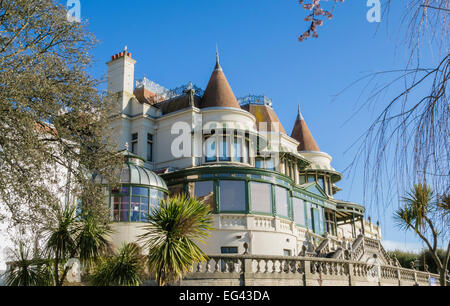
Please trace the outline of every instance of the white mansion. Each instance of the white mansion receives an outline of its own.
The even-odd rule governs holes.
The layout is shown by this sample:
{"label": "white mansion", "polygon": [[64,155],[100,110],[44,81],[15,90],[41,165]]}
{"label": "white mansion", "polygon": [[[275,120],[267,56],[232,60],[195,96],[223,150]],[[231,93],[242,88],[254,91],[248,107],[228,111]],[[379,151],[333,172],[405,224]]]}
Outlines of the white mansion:
{"label": "white mansion", "polygon": [[[135,82],[134,73],[135,61],[126,49],[121,53],[114,55],[108,65],[108,95],[117,102],[120,111],[115,116],[112,128],[117,136],[119,148],[127,156],[122,175],[122,189],[111,192],[108,201],[116,233],[112,239],[113,244],[118,246],[123,242],[135,241],[150,205],[158,205],[158,200],[168,194],[185,193],[203,200],[211,205],[214,212],[214,230],[207,243],[198,245],[208,254],[244,254],[282,256],[296,256],[302,252],[314,252],[325,237],[330,245],[350,246],[360,235],[377,240],[381,240],[380,228],[364,219],[364,206],[336,199],[335,195],[340,191],[336,184],[343,176],[331,166],[332,157],[320,150],[299,110],[291,136],[287,134],[272,107],[272,101],[265,97],[250,96],[240,99],[235,97],[220,65],[218,56],[209,82],[204,92],[191,84],[175,90],[169,90],[145,78]],[[327,246],[329,252],[334,248]]]}

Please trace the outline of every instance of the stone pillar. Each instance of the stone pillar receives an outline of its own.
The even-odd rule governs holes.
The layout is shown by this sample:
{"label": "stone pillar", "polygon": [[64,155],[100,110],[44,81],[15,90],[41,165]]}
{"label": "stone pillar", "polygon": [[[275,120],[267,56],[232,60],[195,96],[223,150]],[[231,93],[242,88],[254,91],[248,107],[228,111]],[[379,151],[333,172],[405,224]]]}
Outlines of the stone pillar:
{"label": "stone pillar", "polygon": [[401,271],[399,267],[397,267],[397,273],[398,285],[400,286],[402,285],[401,276]]}
{"label": "stone pillar", "polygon": [[244,268],[243,279],[243,286],[252,286],[253,284],[252,262],[252,259],[246,258],[245,257],[243,268]]}
{"label": "stone pillar", "polygon": [[349,286],[353,286],[355,285],[354,278],[354,269],[353,264],[349,262],[348,265],[349,281],[348,279],[349,283]]}
{"label": "stone pillar", "polygon": [[311,261],[307,260],[305,260],[304,263],[304,286],[308,286],[311,282],[313,280],[313,276],[311,272]]}

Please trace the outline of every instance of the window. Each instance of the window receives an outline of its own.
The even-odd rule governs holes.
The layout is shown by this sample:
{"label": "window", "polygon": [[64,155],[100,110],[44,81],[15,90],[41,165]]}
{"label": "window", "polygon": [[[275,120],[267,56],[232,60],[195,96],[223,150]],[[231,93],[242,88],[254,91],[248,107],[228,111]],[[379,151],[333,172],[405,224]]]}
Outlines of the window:
{"label": "window", "polygon": [[325,210],[326,229],[328,233],[334,236],[336,236],[337,232],[335,220],[335,212],[329,210]]}
{"label": "window", "polygon": [[306,183],[306,176],[302,175],[300,175],[299,180],[299,184],[301,185]]}
{"label": "window", "polygon": [[236,247],[221,247],[221,253],[224,254],[238,254],[238,248]]}
{"label": "window", "polygon": [[133,135],[132,133],[132,142],[131,151],[133,154],[137,154],[138,146],[138,133],[134,133]]}
{"label": "window", "polygon": [[113,220],[116,222],[148,222],[148,215],[150,211],[150,204],[154,205],[159,205],[159,201],[165,197],[165,193],[160,191],[143,187],[137,187],[134,186],[130,187],[123,187],[119,190],[113,190],[112,202],[113,204]]}
{"label": "window", "polygon": [[273,171],[275,171],[275,164],[274,159],[265,159],[261,157],[259,157],[255,159],[255,167],[261,169],[265,169]]}
{"label": "window", "polygon": [[250,155],[249,148],[250,144],[248,139],[245,139],[244,143],[245,143],[244,147],[243,148],[243,162],[248,164],[250,160],[250,158],[249,153]]}
{"label": "window", "polygon": [[207,138],[205,142],[206,150],[206,162],[213,162],[217,161],[217,153],[216,142],[216,138],[215,136],[211,136]]}
{"label": "window", "polygon": [[220,191],[220,211],[231,212],[246,212],[246,202],[245,181],[220,181],[219,185]]}
{"label": "window", "polygon": [[292,251],[288,249],[284,249],[283,252],[284,256],[292,256]]}
{"label": "window", "polygon": [[274,159],[267,159],[265,162],[266,166],[264,167],[268,170],[275,171],[275,164]]}
{"label": "window", "polygon": [[303,199],[293,198],[293,208],[294,220],[296,224],[301,225],[306,225],[305,220],[305,205]]}
{"label": "window", "polygon": [[323,176],[319,176],[318,181],[318,182],[320,186],[323,190],[325,193],[326,191],[325,178]]}
{"label": "window", "polygon": [[313,208],[311,209],[312,219],[312,228],[314,232],[314,233],[319,234],[320,230],[319,217],[319,210],[315,208]]}
{"label": "window", "polygon": [[[220,261],[221,268],[221,272],[232,271],[234,270],[234,267],[237,263],[237,259],[219,259]],[[224,254],[238,254],[238,247],[221,247],[221,253]]]}
{"label": "window", "polygon": [[264,159],[262,158],[256,158],[255,161],[255,167],[260,169],[264,169],[265,168],[264,163]]}
{"label": "window", "polygon": [[202,182],[198,182],[192,183],[193,189],[191,192],[192,196],[193,195],[198,199],[209,205],[212,210],[214,211],[215,207],[214,190],[214,182],[212,181],[200,181]]}
{"label": "window", "polygon": [[235,137],[233,141],[233,151],[234,149],[233,155],[233,159],[234,161],[243,162],[242,147],[242,139],[237,137]]}
{"label": "window", "polygon": [[148,134],[147,137],[147,161],[153,161],[153,136],[152,134]]}
{"label": "window", "polygon": [[272,214],[272,187],[270,184],[251,182],[250,185],[252,211],[256,212]]}
{"label": "window", "polygon": [[307,176],[308,182],[308,183],[315,182],[315,175],[309,175]]}
{"label": "window", "polygon": [[224,135],[220,137],[220,146],[219,160],[222,161],[231,161],[230,147],[229,144],[229,137],[228,137]]}
{"label": "window", "polygon": [[276,209],[277,215],[281,216],[288,217],[288,193],[287,189],[277,186],[275,187],[276,203]]}

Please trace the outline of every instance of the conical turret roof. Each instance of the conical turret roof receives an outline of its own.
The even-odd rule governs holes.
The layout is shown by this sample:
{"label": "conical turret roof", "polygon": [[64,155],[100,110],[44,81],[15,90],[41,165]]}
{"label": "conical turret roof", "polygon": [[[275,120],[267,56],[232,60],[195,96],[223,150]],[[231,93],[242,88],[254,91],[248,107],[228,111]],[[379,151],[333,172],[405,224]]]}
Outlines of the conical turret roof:
{"label": "conical turret roof", "polygon": [[291,137],[298,141],[300,143],[298,147],[298,151],[315,151],[320,152],[320,150],[306,123],[302,115],[299,106],[299,110],[298,114],[297,119],[294,126]]}
{"label": "conical turret roof", "polygon": [[216,65],[203,96],[201,106],[202,108],[213,107],[232,107],[240,109],[241,108],[226,78],[221,67],[219,61],[219,57],[217,53],[216,58]]}

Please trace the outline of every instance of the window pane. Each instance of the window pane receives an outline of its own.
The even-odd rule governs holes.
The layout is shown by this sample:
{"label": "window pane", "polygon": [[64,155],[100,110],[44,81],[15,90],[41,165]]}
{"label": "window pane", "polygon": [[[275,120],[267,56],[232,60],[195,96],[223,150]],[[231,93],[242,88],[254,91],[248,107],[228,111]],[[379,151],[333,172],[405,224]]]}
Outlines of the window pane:
{"label": "window pane", "polygon": [[132,187],[132,195],[135,196],[144,196],[148,197],[149,196],[149,192],[148,188],[140,187]]}
{"label": "window pane", "polygon": [[216,140],[215,136],[213,136],[206,139],[206,161],[208,162],[215,161],[217,160],[216,153]]}
{"label": "window pane", "polygon": [[230,153],[229,138],[224,136],[225,137],[220,137],[220,154],[219,152],[220,161],[231,161]]}
{"label": "window pane", "polygon": [[308,182],[310,183],[311,182],[315,182],[315,175],[308,175]]}
{"label": "window pane", "polygon": [[150,197],[151,195],[150,202],[150,206],[155,208],[158,207],[159,207],[159,203],[158,190],[154,189],[150,189]]}
{"label": "window pane", "polygon": [[305,225],[305,211],[304,202],[302,199],[294,198],[293,199],[293,207],[294,219],[295,223],[301,225]]}
{"label": "window pane", "polygon": [[243,162],[245,163],[249,163],[249,141],[247,140],[245,140],[245,144],[243,148]]}
{"label": "window pane", "polygon": [[141,198],[141,204],[140,208],[141,214],[141,221],[143,222],[147,222],[148,220],[149,207],[148,198]]}
{"label": "window pane", "polygon": [[139,222],[140,208],[140,198],[138,197],[132,197],[131,200],[131,210],[130,208],[131,216],[131,222]]}
{"label": "window pane", "polygon": [[321,233],[321,226],[320,217],[320,213],[319,209],[315,208],[312,208],[312,219],[313,229],[314,233],[319,234]]}
{"label": "window pane", "polygon": [[267,159],[266,162],[266,168],[267,170],[271,170],[274,171],[275,169],[275,164],[273,159]]}
{"label": "window pane", "polygon": [[242,156],[242,151],[241,142],[242,144],[241,138],[238,138],[236,137],[235,136],[233,145],[234,153],[233,157],[235,161],[240,161],[241,163],[243,159]]}
{"label": "window pane", "polygon": [[264,169],[264,160],[260,158],[257,158],[255,161],[255,167],[260,169]]}
{"label": "window pane", "polygon": [[197,198],[206,197],[204,196],[211,195],[213,192],[213,188],[214,182],[212,181],[204,181],[200,182],[195,182],[194,185],[194,196]]}
{"label": "window pane", "polygon": [[192,188],[191,192],[194,196],[195,197],[206,204],[208,204],[213,211],[215,207],[214,190],[214,182],[212,181],[201,181],[203,182],[198,182],[192,183]]}
{"label": "window pane", "polygon": [[305,184],[306,182],[306,177],[304,175],[300,175],[299,180],[299,184]]}
{"label": "window pane", "polygon": [[284,188],[282,188],[278,186],[275,187],[276,197],[276,203],[277,215],[288,217],[288,191]]}
{"label": "window pane", "polygon": [[221,247],[221,253],[224,254],[237,254],[238,252],[238,248],[236,247]]}
{"label": "window pane", "polygon": [[251,182],[250,185],[251,195],[252,211],[264,213],[272,213],[272,189],[270,184]]}
{"label": "window pane", "polygon": [[220,181],[220,211],[246,212],[246,201],[245,186],[245,182],[241,181]]}
{"label": "window pane", "polygon": [[311,203],[307,202],[305,202],[307,215],[308,227],[308,228],[312,230],[313,229],[312,224],[311,206]]}
{"label": "window pane", "polygon": [[325,191],[326,191],[325,185],[325,181],[323,176],[319,176],[318,181],[319,184],[321,188]]}
{"label": "window pane", "polygon": [[147,160],[149,161],[153,161],[153,144],[149,142],[147,144]]}
{"label": "window pane", "polygon": [[123,222],[129,222],[129,211],[127,210],[121,210],[120,215],[120,221]]}

